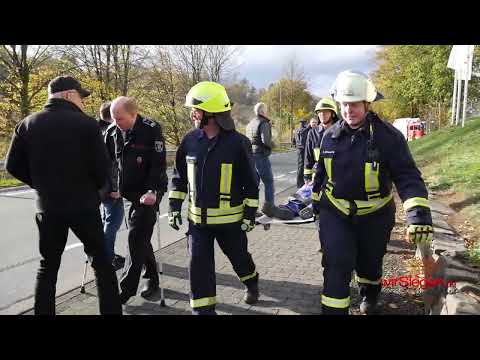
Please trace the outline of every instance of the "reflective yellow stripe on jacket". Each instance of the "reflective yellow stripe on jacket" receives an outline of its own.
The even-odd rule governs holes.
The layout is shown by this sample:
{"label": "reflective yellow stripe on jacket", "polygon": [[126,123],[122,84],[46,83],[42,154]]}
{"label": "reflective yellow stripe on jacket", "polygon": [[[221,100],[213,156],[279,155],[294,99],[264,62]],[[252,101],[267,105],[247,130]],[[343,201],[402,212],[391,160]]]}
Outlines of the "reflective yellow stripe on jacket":
{"label": "reflective yellow stripe on jacket", "polygon": [[221,166],[220,190],[220,209],[230,208],[231,192],[232,170],[232,164],[222,163]]}
{"label": "reflective yellow stripe on jacket", "polygon": [[195,184],[196,178],[196,159],[188,156],[186,157],[187,165],[187,178],[189,186],[190,203],[193,204],[195,203],[195,194],[196,188]]}
{"label": "reflective yellow stripe on jacket", "polygon": [[[356,215],[364,215],[372,213],[378,210],[387,204],[393,197],[392,193],[383,198],[380,197],[379,188],[379,182],[378,178],[379,174],[379,163],[365,163],[365,191],[367,192],[369,200],[354,200],[356,208]],[[325,194],[330,202],[339,210],[346,215],[350,215],[351,206],[350,202],[344,199],[338,199],[333,196],[332,179],[332,158],[324,158],[324,163],[328,179],[325,191]]]}
{"label": "reflective yellow stripe on jacket", "polygon": [[413,207],[417,206],[421,206],[425,207],[430,208],[428,200],[425,198],[419,197],[415,197],[407,200],[403,203],[403,207],[405,211]]}
{"label": "reflective yellow stripe on jacket", "polygon": [[259,201],[260,200],[256,199],[245,198],[244,201],[244,205],[251,207],[258,207],[259,205]]}

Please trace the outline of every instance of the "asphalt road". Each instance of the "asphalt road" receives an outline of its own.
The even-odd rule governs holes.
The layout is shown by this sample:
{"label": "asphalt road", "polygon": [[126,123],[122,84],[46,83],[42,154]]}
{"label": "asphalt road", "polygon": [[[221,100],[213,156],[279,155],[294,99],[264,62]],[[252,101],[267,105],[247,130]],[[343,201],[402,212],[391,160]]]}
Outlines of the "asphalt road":
{"label": "asphalt road", "polygon": [[[37,229],[34,220],[35,206],[33,189],[22,190],[0,193],[0,315],[7,314],[17,314],[33,307],[33,299],[35,280],[40,258],[38,247]],[[67,244],[63,255],[57,283],[57,296],[80,286],[83,275],[85,257],[82,244],[73,233],[69,232]],[[271,159],[275,182],[275,191],[278,193],[296,184],[296,152],[283,153],[273,154]],[[183,238],[186,231],[186,218],[183,214],[184,224],[178,232],[168,227],[167,220],[168,202],[163,198],[160,208],[160,219],[161,247],[166,246]],[[125,255],[128,232],[124,223],[117,234],[116,249],[117,254]],[[154,250],[159,249],[155,230],[152,239]],[[92,270],[89,266],[87,280],[94,279]],[[262,183],[260,187],[260,199],[262,204],[264,192]],[[168,174],[171,179],[171,169]]]}

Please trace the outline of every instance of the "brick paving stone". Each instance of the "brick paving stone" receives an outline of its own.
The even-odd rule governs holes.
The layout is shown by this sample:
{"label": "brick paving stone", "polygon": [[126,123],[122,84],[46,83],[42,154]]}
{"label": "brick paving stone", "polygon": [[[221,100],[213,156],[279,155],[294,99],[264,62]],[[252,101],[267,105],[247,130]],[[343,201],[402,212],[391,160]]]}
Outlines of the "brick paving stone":
{"label": "brick paving stone", "polygon": [[[322,276],[321,253],[317,252],[318,244],[318,234],[314,224],[308,225],[275,225],[265,232],[262,227],[257,227],[248,234],[250,251],[257,266],[257,270],[260,274],[260,289],[261,295],[258,303],[253,306],[243,303],[244,287],[234,272],[230,263],[219,247],[215,245],[215,262],[217,285],[217,313],[223,315],[312,315],[320,314],[320,295],[323,281]],[[161,255],[164,266],[163,283],[167,308],[160,307],[160,296],[155,294],[149,302],[138,295],[130,300],[124,308],[125,314],[140,315],[190,315],[191,311],[189,302],[188,263],[188,255],[186,249],[186,239],[182,239],[162,249]],[[94,315],[98,314],[98,301],[94,281],[87,285],[87,294],[80,294],[78,288],[58,299],[57,314],[89,314]],[[405,307],[398,309],[395,313],[417,313],[422,308],[404,293],[392,291],[385,295],[389,302],[400,302],[407,301],[409,308]],[[395,261],[395,271],[404,271],[402,254],[387,253],[385,266],[389,267]],[[352,304],[358,307],[358,291],[352,282]],[[385,274],[393,271],[386,267]],[[143,278],[139,287],[139,293],[143,285]]]}

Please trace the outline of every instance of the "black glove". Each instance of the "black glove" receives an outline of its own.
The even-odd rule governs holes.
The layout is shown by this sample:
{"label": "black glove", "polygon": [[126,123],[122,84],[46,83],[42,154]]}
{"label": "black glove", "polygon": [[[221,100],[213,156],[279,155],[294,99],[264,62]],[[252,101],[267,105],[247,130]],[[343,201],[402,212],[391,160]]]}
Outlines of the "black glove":
{"label": "black glove", "polygon": [[181,213],[177,211],[173,211],[175,212],[169,212],[168,215],[168,224],[174,229],[178,231],[179,230],[179,226],[177,225],[182,225],[182,222]]}

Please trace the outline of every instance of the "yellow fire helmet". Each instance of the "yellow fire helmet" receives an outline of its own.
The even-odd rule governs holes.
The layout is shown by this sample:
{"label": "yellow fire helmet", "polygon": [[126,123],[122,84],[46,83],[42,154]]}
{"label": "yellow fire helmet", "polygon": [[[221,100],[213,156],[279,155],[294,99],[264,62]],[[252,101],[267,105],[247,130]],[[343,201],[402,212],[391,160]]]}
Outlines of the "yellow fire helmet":
{"label": "yellow fire helmet", "polygon": [[199,109],[211,113],[222,113],[231,110],[231,103],[224,87],[217,83],[208,81],[204,81],[196,84],[190,89],[186,96],[185,106]]}
{"label": "yellow fire helmet", "polygon": [[317,113],[322,110],[329,110],[333,111],[336,116],[338,116],[338,110],[336,102],[332,99],[328,97],[324,97],[317,103],[315,109],[315,113]]}

